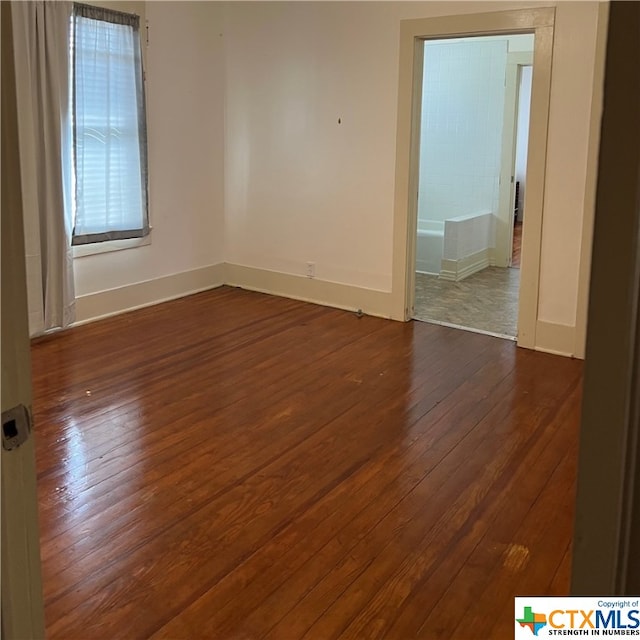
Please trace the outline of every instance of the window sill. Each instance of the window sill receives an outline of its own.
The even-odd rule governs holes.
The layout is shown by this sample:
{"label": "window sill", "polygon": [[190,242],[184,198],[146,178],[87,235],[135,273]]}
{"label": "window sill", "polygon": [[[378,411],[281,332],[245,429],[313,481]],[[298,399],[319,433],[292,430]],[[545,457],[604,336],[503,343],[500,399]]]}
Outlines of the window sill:
{"label": "window sill", "polygon": [[151,232],[143,238],[137,238],[109,241],[91,244],[72,246],[73,259],[104,253],[136,248],[151,244]]}

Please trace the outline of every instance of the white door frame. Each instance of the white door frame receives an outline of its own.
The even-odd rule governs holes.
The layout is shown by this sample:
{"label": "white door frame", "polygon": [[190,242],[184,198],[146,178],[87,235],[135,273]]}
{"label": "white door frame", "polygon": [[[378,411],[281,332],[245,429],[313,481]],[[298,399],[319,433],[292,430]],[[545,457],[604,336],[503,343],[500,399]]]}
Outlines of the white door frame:
{"label": "white door frame", "polygon": [[392,280],[392,317],[407,320],[412,318],[415,293],[415,245],[416,239],[420,123],[423,65],[422,58],[423,40],[428,39],[488,35],[531,33],[535,35],[527,173],[527,188],[525,194],[525,203],[528,219],[522,243],[518,329],[518,346],[534,348],[538,303],[544,186],[555,7],[418,19],[402,20],[400,31],[399,84],[398,100]]}
{"label": "white door frame", "polygon": [[[0,15],[2,38],[2,190],[1,257],[2,326],[1,337],[2,374],[1,407],[3,412],[19,405],[31,408],[31,368],[29,340],[20,171],[17,131],[17,122],[11,15],[10,3],[2,1]],[[20,447],[8,451],[1,447],[1,558],[2,562],[1,635],[8,640],[15,638],[27,640],[44,638],[45,631],[40,559],[34,440],[32,434]]]}
{"label": "white door frame", "polygon": [[494,254],[494,265],[500,267],[511,267],[512,257],[514,219],[515,179],[515,164],[516,142],[519,107],[519,87],[521,70],[523,66],[529,66],[533,64],[533,52],[509,52],[507,56],[505,83],[504,111],[500,177],[499,202],[496,229],[496,244]]}

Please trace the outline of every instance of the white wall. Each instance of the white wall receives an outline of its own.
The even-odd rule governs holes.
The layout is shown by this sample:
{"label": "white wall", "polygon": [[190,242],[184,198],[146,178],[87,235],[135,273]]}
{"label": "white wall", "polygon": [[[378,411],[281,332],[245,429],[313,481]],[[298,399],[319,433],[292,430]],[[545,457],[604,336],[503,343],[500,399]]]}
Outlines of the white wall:
{"label": "white wall", "polygon": [[[307,261],[316,262],[316,279],[348,284],[383,294],[391,289],[399,37],[400,19],[495,11],[550,3],[474,2],[240,2],[220,3],[148,2],[147,13],[151,28],[148,95],[151,188],[152,244],[146,247],[77,259],[76,288],[79,296],[224,262],[304,276]],[[596,2],[558,2],[556,14],[540,281],[539,320],[569,327],[575,325],[593,85],[598,8]]]}
{"label": "white wall", "polygon": [[560,2],[557,8],[549,118],[549,127],[543,221],[540,281],[539,320],[569,326],[575,326],[578,291],[579,262],[581,249],[590,125],[598,9],[598,2]]}
{"label": "white wall", "polygon": [[395,104],[397,100],[397,58],[400,12],[393,3],[244,3],[229,3],[226,33],[227,87],[226,100],[227,145],[226,158],[226,249],[228,262],[304,276],[307,261],[316,262],[316,278],[368,288],[389,290],[391,286],[391,242],[393,227],[393,189],[395,165]]}
{"label": "white wall", "polygon": [[[501,2],[356,2],[314,3],[243,2],[226,4],[226,187],[227,261],[259,268],[304,275],[307,261],[316,261],[318,278],[384,291],[391,289],[391,264],[400,19],[502,10],[540,4]],[[554,324],[575,326],[578,280],[598,11],[597,2],[558,2],[556,13],[538,318]]]}
{"label": "white wall", "polygon": [[224,134],[224,72],[222,36],[222,7],[216,3],[184,2],[146,2],[146,15],[150,28],[150,43],[147,50],[147,96],[150,193],[151,244],[143,247],[82,257],[74,260],[76,295],[81,296],[195,269],[224,261],[224,179],[223,164]]}
{"label": "white wall", "polygon": [[498,206],[505,87],[504,83],[507,54],[507,40],[470,39],[465,41],[428,41],[424,43],[423,93],[421,123],[418,223],[428,220],[443,221],[453,217],[486,211],[497,214]]}
{"label": "white wall", "polygon": [[476,215],[472,214],[465,215],[450,219],[445,222],[443,259],[457,261],[491,248],[494,237],[494,216],[489,212]]}

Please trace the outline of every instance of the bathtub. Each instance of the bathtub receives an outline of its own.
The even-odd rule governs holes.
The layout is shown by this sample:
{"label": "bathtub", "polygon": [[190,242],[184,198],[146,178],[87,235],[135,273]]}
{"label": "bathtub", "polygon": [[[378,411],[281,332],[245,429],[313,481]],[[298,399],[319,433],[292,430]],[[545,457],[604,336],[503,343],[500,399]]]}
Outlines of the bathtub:
{"label": "bathtub", "polygon": [[444,222],[434,221],[420,221],[417,229],[416,250],[416,271],[422,273],[435,275],[439,275],[441,270],[441,263],[443,255],[444,237]]}

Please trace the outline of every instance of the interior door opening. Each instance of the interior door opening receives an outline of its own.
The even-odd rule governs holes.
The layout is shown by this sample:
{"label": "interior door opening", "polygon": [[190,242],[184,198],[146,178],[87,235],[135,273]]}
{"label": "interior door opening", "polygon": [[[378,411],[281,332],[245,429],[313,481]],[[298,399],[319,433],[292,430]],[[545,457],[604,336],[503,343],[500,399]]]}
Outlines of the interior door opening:
{"label": "interior door opening", "polygon": [[496,35],[424,40],[419,145],[417,220],[415,228],[415,282],[413,318],[490,334],[516,340],[517,332],[521,240],[526,218],[524,202],[534,40],[534,34]]}

